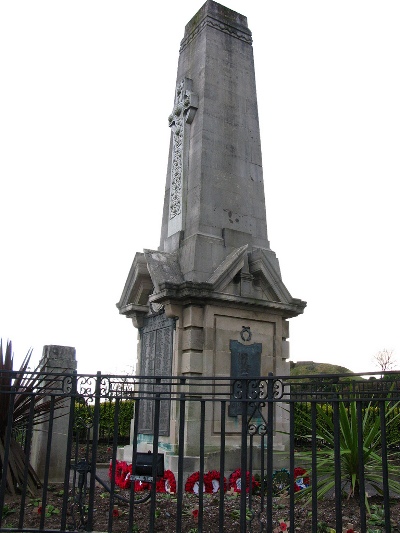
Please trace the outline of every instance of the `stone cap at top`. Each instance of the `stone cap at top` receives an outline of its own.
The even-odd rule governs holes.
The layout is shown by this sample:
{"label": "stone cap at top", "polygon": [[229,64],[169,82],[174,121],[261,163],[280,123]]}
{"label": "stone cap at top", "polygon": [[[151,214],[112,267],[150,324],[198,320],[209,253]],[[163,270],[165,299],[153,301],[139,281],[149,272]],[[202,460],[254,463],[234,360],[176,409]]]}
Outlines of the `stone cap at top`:
{"label": "stone cap at top", "polygon": [[247,17],[240,14],[212,0],[207,0],[207,1],[185,27],[185,32],[183,40],[181,42],[181,51],[196,33],[198,33],[207,22],[207,20],[217,25],[219,23],[224,26],[230,26],[232,30],[238,30],[231,33],[239,37],[239,31],[240,33],[240,38],[246,41],[250,44],[252,43],[251,32],[248,27],[247,21]]}
{"label": "stone cap at top", "polygon": [[52,366],[56,366],[60,363],[74,369],[76,368],[76,349],[73,347],[58,345],[45,345],[43,348],[41,363],[46,361]]}

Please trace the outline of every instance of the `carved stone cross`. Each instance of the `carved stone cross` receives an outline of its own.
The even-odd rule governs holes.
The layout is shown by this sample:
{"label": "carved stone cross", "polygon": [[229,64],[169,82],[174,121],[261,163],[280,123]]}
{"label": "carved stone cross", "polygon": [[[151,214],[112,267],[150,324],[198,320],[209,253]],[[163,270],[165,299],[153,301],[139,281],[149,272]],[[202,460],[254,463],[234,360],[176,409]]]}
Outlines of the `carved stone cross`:
{"label": "carved stone cross", "polygon": [[[173,111],[168,118],[169,124],[173,132],[173,143],[171,169],[170,201],[169,212],[169,217],[170,221],[177,217],[181,218],[182,210],[182,193],[183,171],[183,158],[185,123],[191,124],[198,107],[198,96],[191,91],[192,85],[192,80],[188,78],[184,78],[177,84]],[[168,234],[172,234],[181,229],[181,220],[178,224],[174,223],[170,225]]]}

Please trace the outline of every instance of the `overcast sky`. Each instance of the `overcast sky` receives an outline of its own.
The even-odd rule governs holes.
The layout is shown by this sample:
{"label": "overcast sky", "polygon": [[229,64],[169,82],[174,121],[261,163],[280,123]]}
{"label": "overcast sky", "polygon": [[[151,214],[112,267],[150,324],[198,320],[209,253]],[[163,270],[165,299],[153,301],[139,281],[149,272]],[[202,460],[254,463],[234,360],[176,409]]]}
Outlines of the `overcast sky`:
{"label": "overcast sky", "polygon": [[[79,372],[127,372],[136,358],[136,331],[129,320],[119,315],[115,303],[119,300],[135,252],[158,247],[170,135],[167,118],[172,110],[179,48],[185,25],[203,4],[202,0],[178,0],[145,2],[72,0],[0,1],[0,230],[1,234],[0,337],[12,339],[17,363],[31,346],[37,363],[45,343],[76,346]],[[283,280],[292,296],[309,302],[304,315],[291,320],[291,360],[310,360],[340,364],[354,371],[374,370],[372,358],[380,349],[392,349],[400,362],[399,216],[400,140],[400,5],[399,1],[225,0],[224,5],[246,15],[253,35],[269,239],[280,261]]]}

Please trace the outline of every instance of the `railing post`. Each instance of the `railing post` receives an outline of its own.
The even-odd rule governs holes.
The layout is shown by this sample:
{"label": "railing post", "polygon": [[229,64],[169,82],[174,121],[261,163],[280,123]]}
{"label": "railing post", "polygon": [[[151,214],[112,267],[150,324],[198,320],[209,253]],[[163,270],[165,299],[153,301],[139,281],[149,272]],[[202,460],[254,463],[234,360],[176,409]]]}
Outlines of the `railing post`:
{"label": "railing post", "polygon": [[242,397],[241,403],[242,423],[241,446],[241,482],[240,505],[240,533],[246,533],[246,495],[247,461],[247,435],[248,423],[247,419],[248,413],[248,381],[243,378]]}
{"label": "railing post", "polygon": [[226,423],[226,401],[222,399],[221,404],[221,436],[220,441],[221,445],[220,450],[220,477],[219,484],[220,482],[219,493],[219,531],[223,531],[224,520],[225,498],[224,476],[225,466],[225,453]]}
{"label": "railing post", "polygon": [[[115,498],[114,499],[115,479],[115,464],[113,464],[113,471],[111,481],[110,501],[109,510],[109,520],[108,527],[109,531],[112,531],[113,513]],[[116,396],[114,406],[114,417],[113,424],[114,422],[113,441],[113,446],[115,448],[118,437],[118,428],[119,406],[120,398]]]}
{"label": "railing post", "polygon": [[75,421],[75,410],[77,390],[77,372],[75,369],[71,376],[66,376],[64,379],[64,383],[63,388],[65,393],[70,397],[69,416],[68,435],[67,433],[68,441],[67,439],[66,458],[64,476],[64,485],[63,506],[61,520],[61,529],[66,530],[67,510],[69,494],[69,486],[73,440],[73,433]]}
{"label": "railing post", "polygon": [[47,441],[46,454],[46,458],[44,468],[43,484],[42,493],[42,505],[43,511],[40,517],[40,529],[44,529],[45,515],[44,509],[46,509],[47,501],[47,493],[49,480],[50,464],[53,436],[54,414],[54,408],[55,400],[54,395],[50,395],[50,405],[48,425]]}
{"label": "railing post", "polygon": [[27,483],[29,472],[30,463],[29,462],[32,438],[32,429],[33,425],[35,402],[35,398],[33,393],[30,397],[30,402],[28,423],[26,428],[27,434],[24,451],[26,460],[25,461],[24,470],[23,485],[21,488],[21,500],[19,522],[18,526],[21,530],[23,527],[25,507],[27,492]]}
{"label": "railing post", "polygon": [[335,492],[336,526],[337,531],[342,531],[342,514],[341,491],[341,456],[340,441],[341,435],[339,417],[339,404],[340,400],[339,395],[335,392],[333,399],[333,416],[334,438],[334,455],[336,468],[335,469]]}
{"label": "railing post", "polygon": [[273,373],[268,373],[267,390],[267,509],[266,513],[267,525],[267,532],[270,528],[272,532],[272,511],[273,481],[273,419],[274,405],[273,401],[274,397],[274,382]]}
{"label": "railing post", "polygon": [[[183,479],[184,457],[184,445],[185,423],[186,396],[184,392],[180,394],[179,405],[179,426],[178,449],[178,469],[177,492],[177,509],[176,528],[176,532],[180,533],[182,529],[182,521],[183,499]],[[182,378],[179,384],[184,385],[187,379]]]}
{"label": "railing post", "polygon": [[312,474],[311,478],[312,486],[312,532],[317,531],[317,524],[318,520],[317,507],[318,509],[317,502],[318,481],[317,468],[317,449],[316,426],[316,399],[311,398],[311,455],[312,453],[311,462],[311,470]]}
{"label": "railing post", "polygon": [[356,400],[357,421],[358,431],[358,436],[359,478],[360,504],[360,514],[361,532],[366,531],[366,507],[365,486],[364,463],[364,440],[363,431],[360,429],[363,428],[362,405],[362,401]]}
{"label": "railing post", "polygon": [[381,434],[382,465],[382,475],[384,507],[385,521],[385,530],[387,533],[391,533],[390,508],[389,488],[388,473],[387,441],[386,438],[386,402],[381,400],[379,403],[380,420]]}
{"label": "railing post", "polygon": [[[139,422],[140,408],[140,404],[141,400],[137,399],[135,402],[134,413],[134,426],[133,431],[132,454],[132,475],[136,474],[137,450],[137,445]],[[132,532],[133,530],[135,506],[135,481],[133,481],[131,485],[130,494],[130,508],[129,519],[128,532]],[[115,477],[115,467],[113,464],[113,472],[112,476]]]}
{"label": "railing post", "polygon": [[95,483],[97,451],[98,434],[99,430],[100,414],[101,383],[102,379],[101,372],[97,371],[96,377],[95,396],[94,394],[95,401],[93,419],[92,449],[90,468],[91,467],[89,491],[88,514],[87,524],[86,527],[87,531],[93,531],[93,526],[95,491]]}
{"label": "railing post", "polygon": [[[153,453],[152,476],[153,479],[152,484],[151,493],[150,516],[149,530],[150,532],[154,531],[155,523],[156,501],[156,490],[157,468],[158,449],[159,429],[160,408],[161,396],[160,392],[157,392],[155,397],[154,422],[153,445]],[[156,382],[157,386],[161,383],[161,379],[156,378]]]}

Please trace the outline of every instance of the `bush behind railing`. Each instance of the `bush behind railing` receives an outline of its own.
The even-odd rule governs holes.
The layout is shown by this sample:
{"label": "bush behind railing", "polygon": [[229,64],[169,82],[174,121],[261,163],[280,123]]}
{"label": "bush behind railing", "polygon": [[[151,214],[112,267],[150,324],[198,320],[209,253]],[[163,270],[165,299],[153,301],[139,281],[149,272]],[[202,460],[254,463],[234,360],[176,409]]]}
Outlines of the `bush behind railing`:
{"label": "bush behind railing", "polygon": [[[99,440],[108,442],[112,441],[114,433],[115,401],[105,401],[100,404]],[[118,421],[118,444],[122,444],[129,439],[131,422],[134,411],[134,400],[123,400],[119,402]],[[94,414],[94,406],[83,402],[77,402],[75,406],[75,411],[76,431],[79,435],[80,440],[86,439],[86,431],[92,427]]]}
{"label": "bush behind railing", "polygon": [[[299,402],[294,404],[294,427],[295,439],[299,444],[309,442],[310,437],[311,417],[311,402]],[[400,424],[391,424],[387,426],[386,433],[387,446],[395,448],[400,446]],[[364,433],[367,433],[374,423],[376,419],[380,416],[378,406],[369,405],[362,408],[363,416],[366,409],[370,410],[372,415],[369,420],[368,427],[365,428]],[[322,428],[327,429],[326,424],[322,416],[317,411],[316,420],[316,434],[317,436],[323,433]],[[332,404],[327,404],[322,407],[329,417],[333,417],[333,408]],[[400,411],[400,406],[394,409],[390,416],[394,418]],[[389,409],[389,403],[385,406]],[[304,423],[307,419],[309,423]]]}

